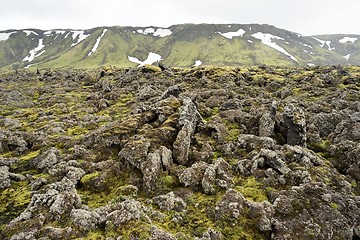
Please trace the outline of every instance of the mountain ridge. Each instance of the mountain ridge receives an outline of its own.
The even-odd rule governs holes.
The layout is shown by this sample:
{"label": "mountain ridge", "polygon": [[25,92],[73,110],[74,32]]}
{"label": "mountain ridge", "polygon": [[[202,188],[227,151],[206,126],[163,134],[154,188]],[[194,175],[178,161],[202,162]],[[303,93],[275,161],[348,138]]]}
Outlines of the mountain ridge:
{"label": "mountain ridge", "polygon": [[[116,26],[91,28],[83,30],[67,29],[42,30],[38,29],[6,30],[0,32],[0,68],[7,69],[36,68],[94,68],[104,65],[113,65],[119,67],[133,67],[145,62],[151,52],[160,56],[156,60],[166,65],[177,67],[191,67],[200,62],[204,65],[231,66],[238,65],[268,65],[291,66],[322,65],[360,65],[360,35],[352,34],[339,34],[306,36],[265,24],[181,24],[171,26],[167,28],[151,26],[147,27]],[[153,63],[149,59],[146,63]]]}

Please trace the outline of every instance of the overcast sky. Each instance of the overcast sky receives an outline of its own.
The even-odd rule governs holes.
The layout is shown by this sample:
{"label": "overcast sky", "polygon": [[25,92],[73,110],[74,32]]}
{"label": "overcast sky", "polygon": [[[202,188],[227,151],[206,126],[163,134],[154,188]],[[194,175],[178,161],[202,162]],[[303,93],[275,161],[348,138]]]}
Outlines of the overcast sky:
{"label": "overcast sky", "polygon": [[242,24],[253,23],[264,23],[305,35],[346,33],[360,34],[360,0],[354,0],[245,0],[142,0],[103,0],[99,1],[89,0],[3,0],[0,9],[0,30],[32,28],[39,28],[44,30],[60,28],[85,29],[101,26],[152,26],[167,27],[174,24],[187,23],[238,23]]}

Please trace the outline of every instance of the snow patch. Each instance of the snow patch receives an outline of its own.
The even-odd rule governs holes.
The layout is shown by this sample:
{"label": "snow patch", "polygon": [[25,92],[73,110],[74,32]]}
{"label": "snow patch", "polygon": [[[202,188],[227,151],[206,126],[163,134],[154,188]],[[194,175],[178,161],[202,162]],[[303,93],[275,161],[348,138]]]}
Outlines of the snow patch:
{"label": "snow patch", "polygon": [[273,48],[278,51],[289,57],[294,61],[298,61],[298,60],[284,49],[278,45],[274,42],[272,42],[273,39],[284,40],[283,38],[266,33],[258,32],[251,35],[252,36],[257,39],[261,40],[262,43]]}
{"label": "snow patch", "polygon": [[328,50],[333,51],[331,50],[335,50],[335,48],[333,47],[331,47],[331,41],[327,41],[323,40],[313,37],[313,38],[322,44],[318,45],[321,47],[324,47],[326,45],[328,46]]}
{"label": "snow patch", "polygon": [[11,32],[7,33],[0,33],[0,43],[2,41],[6,41],[13,33],[17,33],[15,32]]}
{"label": "snow patch", "polygon": [[161,61],[162,59],[161,55],[151,52],[148,55],[147,59],[145,61],[141,61],[137,58],[129,56],[128,55],[128,59],[131,63],[132,62],[139,64],[138,68],[139,67],[144,66],[146,64],[153,64],[153,63]]}
{"label": "snow patch", "polygon": [[355,37],[345,37],[339,40],[340,43],[346,43],[350,42],[353,43],[357,40],[359,39]]}
{"label": "snow patch", "polygon": [[250,43],[253,43],[253,41],[251,40],[246,40]]}
{"label": "snow patch", "polygon": [[145,30],[141,29],[136,30],[137,33],[145,35],[151,34],[156,37],[164,37],[168,36],[172,34],[172,31],[169,29],[159,28],[155,30],[154,28],[146,28]]}
{"label": "snow patch", "polygon": [[345,56],[343,57],[348,61],[349,61],[351,54],[349,54]]}
{"label": "snow patch", "polygon": [[45,52],[45,50],[41,51],[45,46],[43,43],[43,39],[39,39],[38,46],[35,48],[31,50],[30,49],[29,55],[24,58],[23,61],[25,61],[32,62],[35,58],[39,56]]}
{"label": "snow patch", "polygon": [[101,40],[105,34],[108,30],[109,29],[104,29],[101,35],[99,36],[101,37],[98,37],[95,44],[92,49],[89,53],[88,56],[89,56],[96,51],[99,45]]}
{"label": "snow patch", "polygon": [[75,46],[80,43],[80,42],[84,40],[89,36],[91,35],[89,34],[85,34],[84,31],[71,31],[73,40],[74,40],[78,38],[77,42],[76,43],[72,43],[71,46],[71,47]]}
{"label": "snow patch", "polygon": [[150,34],[152,34],[156,31],[152,28],[148,28],[144,30],[143,34],[145,35]]}
{"label": "snow patch", "polygon": [[22,31],[27,35],[25,36],[29,36],[30,34],[34,34],[38,36],[39,34],[34,31],[26,30]]}
{"label": "snow patch", "polygon": [[200,60],[196,60],[194,65],[192,66],[196,67],[202,65],[203,62]]}
{"label": "snow patch", "polygon": [[165,37],[171,35],[172,33],[170,29],[159,29],[161,28],[157,29],[155,33],[154,32],[154,36],[161,37]]}
{"label": "snow patch", "polygon": [[313,48],[313,47],[307,44],[301,42],[299,43],[306,47]]}
{"label": "snow patch", "polygon": [[307,65],[313,67],[316,65],[312,63],[308,63]]}
{"label": "snow patch", "polygon": [[236,32],[226,32],[228,33],[215,32],[221,35],[226,38],[231,39],[234,37],[242,37],[245,32],[243,29],[240,29]]}

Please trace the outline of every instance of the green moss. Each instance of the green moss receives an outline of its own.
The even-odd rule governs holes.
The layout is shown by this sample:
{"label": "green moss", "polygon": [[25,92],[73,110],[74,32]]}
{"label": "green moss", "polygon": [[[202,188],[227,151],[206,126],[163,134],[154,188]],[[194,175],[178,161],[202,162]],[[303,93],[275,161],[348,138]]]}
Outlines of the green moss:
{"label": "green moss", "polygon": [[108,172],[96,172],[85,175],[80,181],[82,185],[78,192],[82,199],[83,203],[87,205],[92,208],[96,208],[110,204],[119,202],[125,199],[129,194],[135,197],[136,193],[131,192],[130,194],[123,190],[128,186],[128,180],[130,176],[130,172],[124,172],[119,175],[114,174],[116,173]]}
{"label": "green moss", "polygon": [[330,205],[331,208],[334,209],[338,209],[339,207],[340,206],[336,203],[332,202]]}
{"label": "green moss", "polygon": [[153,65],[145,64],[144,67],[145,70],[149,72],[161,72],[161,71],[160,67],[158,67]]}
{"label": "green moss", "polygon": [[109,223],[105,231],[106,235],[107,238],[111,237],[116,238],[117,236],[121,236],[123,240],[124,239],[149,239],[151,235],[151,224],[145,222],[140,220],[136,221],[132,220],[128,222],[120,225],[121,226],[116,227],[110,224]]}
{"label": "green moss", "polygon": [[92,231],[88,232],[86,236],[81,238],[76,238],[79,240],[105,240],[106,238],[105,233],[100,231]]}
{"label": "green moss", "polygon": [[101,174],[101,172],[95,171],[95,172],[88,174],[84,175],[81,179],[80,182],[85,185],[89,183],[89,182],[95,178],[99,177]]}
{"label": "green moss", "polygon": [[0,197],[0,226],[9,223],[13,219],[19,215],[27,206],[31,199],[30,187],[27,181],[23,181],[21,182],[17,182],[13,183],[11,187],[6,189],[1,192]]}
{"label": "green moss", "polygon": [[34,151],[30,152],[27,154],[21,157],[20,160],[24,161],[28,161],[36,157],[40,154],[41,150],[36,150],[38,151]]}
{"label": "green moss", "polygon": [[322,141],[314,143],[308,143],[308,148],[318,153],[322,156],[326,158],[329,158],[330,156],[330,150],[331,142],[328,140],[322,140]]}
{"label": "green moss", "polygon": [[268,199],[266,193],[263,188],[263,184],[258,181],[257,181],[255,177],[252,176],[247,178],[236,183],[235,190],[236,190],[241,193],[244,197],[251,201],[259,202],[264,201],[268,201]]}

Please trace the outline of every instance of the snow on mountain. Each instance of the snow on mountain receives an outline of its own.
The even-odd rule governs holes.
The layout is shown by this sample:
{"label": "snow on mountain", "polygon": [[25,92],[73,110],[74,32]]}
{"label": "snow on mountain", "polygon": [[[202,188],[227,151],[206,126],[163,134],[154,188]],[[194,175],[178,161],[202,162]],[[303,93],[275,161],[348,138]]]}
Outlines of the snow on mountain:
{"label": "snow on mountain", "polygon": [[194,67],[202,65],[202,61],[200,60],[196,60],[194,66],[193,64]]}
{"label": "snow on mountain", "polygon": [[39,34],[37,32],[28,30],[23,30],[23,31],[26,35],[27,36],[31,35],[29,34],[34,34],[38,36]]}
{"label": "snow on mountain", "polygon": [[349,54],[345,56],[343,57],[348,61],[349,61],[351,54]]}
{"label": "snow on mountain", "polygon": [[101,40],[105,34],[108,30],[106,29],[104,29],[102,33],[97,39],[95,44],[92,49],[89,53],[88,56],[89,56],[96,51],[99,45]]}
{"label": "snow on mountain", "polygon": [[312,38],[314,39],[321,43],[319,46],[322,47],[324,47],[326,43],[327,47],[328,45],[328,50],[333,51],[331,50],[335,50],[335,48],[333,47],[331,47],[331,41],[327,41],[319,39],[315,37]]}
{"label": "snow on mountain", "polygon": [[296,58],[289,53],[283,48],[278,45],[274,42],[272,42],[272,39],[284,40],[283,38],[267,33],[258,32],[251,35],[252,36],[257,39],[261,40],[262,43],[273,48],[278,51],[284,54],[294,61],[298,61]]}
{"label": "snow on mountain", "polygon": [[[71,47],[75,46],[80,43],[80,42],[84,40],[89,36],[91,35],[89,34],[85,34],[85,31],[81,30],[79,31],[71,31],[73,40],[74,40],[78,38],[77,42],[76,43],[72,43],[71,46]],[[65,37],[67,37],[66,35]]]}
{"label": "snow on mountain", "polygon": [[312,48],[313,48],[313,47],[307,44],[305,44],[301,42],[298,42],[305,47]]}
{"label": "snow on mountain", "polygon": [[6,41],[13,33],[17,33],[15,32],[11,32],[7,33],[0,33],[0,43],[2,41]]}
{"label": "snow on mountain", "polygon": [[357,40],[359,39],[355,37],[345,37],[339,40],[340,43],[346,43],[350,42],[353,43]]}
{"label": "snow on mountain", "polygon": [[242,37],[245,32],[243,29],[239,29],[238,31],[234,32],[220,33],[222,32],[215,32],[221,35],[226,38],[231,39],[234,37]]}
{"label": "snow on mountain", "polygon": [[170,29],[162,29],[160,28],[155,31],[153,35],[156,36],[161,37],[165,37],[171,35],[172,33]]}
{"label": "snow on mountain", "polygon": [[38,46],[31,50],[30,49],[29,55],[24,58],[23,61],[26,62],[24,61],[32,62],[35,58],[39,56],[45,52],[45,50],[41,51],[45,46],[43,43],[43,39],[39,39]]}
{"label": "snow on mountain", "polygon": [[160,37],[164,37],[168,36],[172,34],[172,31],[170,29],[166,29],[160,28],[156,29],[156,32],[154,28],[146,28],[145,30],[141,29],[139,29],[135,32],[137,32],[144,35],[152,34],[153,36]]}
{"label": "snow on mountain", "polygon": [[140,61],[138,58],[134,57],[128,56],[128,60],[131,62],[139,64],[138,68],[139,67],[144,66],[146,64],[153,64],[153,63],[161,61],[162,59],[161,55],[151,52],[148,55],[147,59],[144,61]]}

